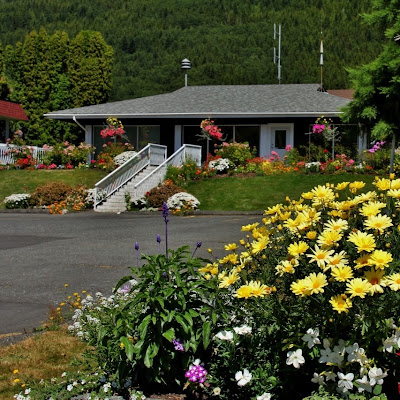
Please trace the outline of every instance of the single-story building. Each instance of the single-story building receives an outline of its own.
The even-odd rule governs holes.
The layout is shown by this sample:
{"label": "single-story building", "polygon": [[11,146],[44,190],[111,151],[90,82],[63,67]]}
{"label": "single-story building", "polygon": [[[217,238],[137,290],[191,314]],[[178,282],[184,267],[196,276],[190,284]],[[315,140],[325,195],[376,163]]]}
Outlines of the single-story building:
{"label": "single-story building", "polygon": [[[170,93],[46,113],[46,117],[59,120],[75,122],[85,130],[85,141],[101,149],[104,140],[100,135],[107,118],[111,116],[120,119],[128,136],[136,151],[142,148],[148,143],[156,143],[168,146],[168,151],[170,155],[184,143],[202,145],[205,157],[207,146],[206,141],[199,140],[200,122],[207,117],[214,120],[226,137],[226,141],[247,142],[258,149],[258,155],[262,157],[270,155],[272,150],[282,155],[287,145],[296,146],[308,143],[310,128],[319,117],[324,116],[339,124],[340,109],[351,100],[351,92],[345,91],[320,92],[318,84],[278,84],[274,85],[235,85],[187,86]],[[366,142],[354,136],[354,145],[360,149],[365,148]]]}
{"label": "single-story building", "polygon": [[24,110],[20,104],[8,101],[0,100],[0,143],[4,143],[10,136],[10,121],[27,121],[29,120]]}

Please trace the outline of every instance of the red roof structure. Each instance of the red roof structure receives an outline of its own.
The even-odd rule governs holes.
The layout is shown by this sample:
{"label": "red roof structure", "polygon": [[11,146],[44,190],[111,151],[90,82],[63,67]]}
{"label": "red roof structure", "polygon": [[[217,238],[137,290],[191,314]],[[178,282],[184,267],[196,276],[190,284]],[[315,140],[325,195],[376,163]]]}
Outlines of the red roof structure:
{"label": "red roof structure", "polygon": [[340,89],[336,90],[327,90],[327,91],[329,94],[344,98],[352,100],[353,99],[354,91],[355,90],[349,89]]}
{"label": "red roof structure", "polygon": [[18,120],[27,121],[29,120],[25,112],[20,104],[11,102],[10,101],[0,100],[0,119]]}

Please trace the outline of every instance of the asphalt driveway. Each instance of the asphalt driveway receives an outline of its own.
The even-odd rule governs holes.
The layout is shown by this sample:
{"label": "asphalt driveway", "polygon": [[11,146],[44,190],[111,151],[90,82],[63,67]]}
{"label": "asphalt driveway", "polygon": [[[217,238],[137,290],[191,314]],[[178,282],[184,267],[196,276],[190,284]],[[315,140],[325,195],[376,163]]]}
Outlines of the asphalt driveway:
{"label": "asphalt driveway", "polygon": [[[145,254],[154,254],[158,252],[156,237],[159,233],[162,238],[161,248],[165,249],[165,225],[161,213],[150,215],[135,213],[108,214],[88,212],[74,214],[60,215],[21,213],[0,213],[0,336],[29,332],[47,319],[49,306],[55,306],[69,295],[84,290],[93,294],[99,291],[107,295],[120,278],[130,272],[129,267],[136,266],[137,261],[134,243],[139,242],[139,252]],[[225,215],[200,215],[181,217],[171,216],[168,225],[168,237],[169,247],[175,249],[186,244],[194,249],[198,241],[202,241],[202,247],[197,251],[198,256],[208,257],[207,248],[211,248],[217,256],[224,254],[223,245],[242,238],[241,226],[261,220],[261,215],[223,214]]]}

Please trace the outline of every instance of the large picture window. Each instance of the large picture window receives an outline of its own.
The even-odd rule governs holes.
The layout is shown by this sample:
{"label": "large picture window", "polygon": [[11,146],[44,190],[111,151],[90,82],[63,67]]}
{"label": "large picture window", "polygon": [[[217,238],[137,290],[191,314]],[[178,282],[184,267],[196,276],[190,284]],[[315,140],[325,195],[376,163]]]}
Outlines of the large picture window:
{"label": "large picture window", "polygon": [[[122,138],[118,138],[117,141],[122,143],[129,142],[133,146],[135,151],[139,151],[143,148],[149,143],[160,144],[160,126],[140,126],[124,125],[125,134]],[[99,133],[105,128],[102,126],[93,126],[93,143],[96,148],[96,154],[100,152],[104,144],[111,140],[108,139],[103,139]]]}

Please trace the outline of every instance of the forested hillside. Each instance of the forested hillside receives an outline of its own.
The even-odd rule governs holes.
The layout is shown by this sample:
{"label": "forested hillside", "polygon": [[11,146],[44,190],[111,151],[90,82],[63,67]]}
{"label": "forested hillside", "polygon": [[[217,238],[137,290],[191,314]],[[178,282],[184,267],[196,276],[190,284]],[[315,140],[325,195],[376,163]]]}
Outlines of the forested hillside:
{"label": "forested hillside", "polygon": [[384,33],[373,31],[363,24],[360,14],[370,10],[370,0],[173,0],[0,0],[0,40],[3,47],[23,41],[28,33],[43,26],[50,35],[59,30],[67,32],[71,38],[83,30],[96,30],[101,32],[105,40],[114,50],[113,85],[111,96],[113,100],[144,96],[171,91],[183,86],[184,80],[180,65],[182,58],[189,58],[193,66],[189,73],[189,85],[224,84],[248,84],[277,83],[277,69],[272,60],[274,43],[273,36],[273,23],[282,23],[282,83],[302,83],[319,82],[319,49],[320,33],[322,28],[324,41],[324,65],[325,87],[331,89],[349,87],[349,82],[345,68],[357,66],[374,59],[380,51]]}

